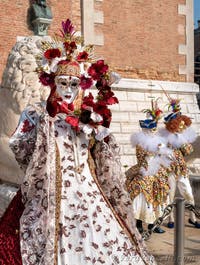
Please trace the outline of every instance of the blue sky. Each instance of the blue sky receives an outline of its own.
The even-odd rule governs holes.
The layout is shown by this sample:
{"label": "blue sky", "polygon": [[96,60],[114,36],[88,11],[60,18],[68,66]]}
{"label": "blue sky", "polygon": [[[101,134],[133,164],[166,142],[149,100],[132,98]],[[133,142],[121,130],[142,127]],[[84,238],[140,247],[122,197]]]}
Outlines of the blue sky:
{"label": "blue sky", "polygon": [[194,28],[197,28],[197,21],[200,20],[200,0],[194,0],[194,24],[195,22]]}

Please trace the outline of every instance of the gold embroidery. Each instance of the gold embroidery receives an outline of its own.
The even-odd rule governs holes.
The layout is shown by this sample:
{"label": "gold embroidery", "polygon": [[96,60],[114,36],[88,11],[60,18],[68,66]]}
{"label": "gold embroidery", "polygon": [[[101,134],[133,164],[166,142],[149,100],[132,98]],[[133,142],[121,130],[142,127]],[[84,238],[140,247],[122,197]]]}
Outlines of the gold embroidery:
{"label": "gold embroidery", "polygon": [[60,156],[57,144],[56,145],[56,204],[55,221],[55,238],[54,255],[54,265],[57,265],[58,251],[59,229],[60,209],[61,205],[61,194],[62,182],[62,178],[60,164]]}
{"label": "gold embroidery", "polygon": [[185,177],[188,177],[188,170],[187,165],[182,153],[179,149],[174,149],[175,162],[174,160],[171,165],[171,171],[176,175],[176,179],[177,178],[181,175]]}
{"label": "gold embroidery", "polygon": [[146,158],[146,156],[152,156],[153,154],[154,153],[144,150],[140,145],[136,145],[136,154],[138,163],[137,164],[133,166],[125,172],[126,176],[126,183],[125,181],[126,188],[129,193],[130,197],[132,200],[141,193],[143,193],[147,202],[152,204],[154,208],[155,207],[159,206],[157,205],[162,205],[166,202],[169,191],[168,178],[169,174],[169,170],[164,168],[165,167],[161,167],[157,173],[158,174],[152,175],[142,176],[140,172],[140,168],[143,167],[148,170],[148,164]]}
{"label": "gold embroidery", "polygon": [[183,156],[190,155],[194,150],[193,151],[193,146],[191,144],[187,143],[185,144],[183,144],[180,148],[181,153],[182,151]]}

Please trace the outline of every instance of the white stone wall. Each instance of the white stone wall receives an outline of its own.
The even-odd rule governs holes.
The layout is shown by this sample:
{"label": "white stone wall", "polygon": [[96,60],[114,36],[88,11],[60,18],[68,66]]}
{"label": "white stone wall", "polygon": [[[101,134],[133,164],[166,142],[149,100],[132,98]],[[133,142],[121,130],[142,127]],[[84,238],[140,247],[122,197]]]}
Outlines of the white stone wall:
{"label": "white stone wall", "polygon": [[[161,81],[153,81],[133,79],[121,79],[120,83],[112,87],[120,103],[112,106],[113,116],[111,128],[121,147],[121,161],[124,172],[127,166],[131,166],[136,163],[135,150],[130,144],[130,135],[134,132],[140,130],[138,119],[145,119],[145,115],[142,111],[143,109],[150,108],[151,97],[160,98],[159,103],[160,108],[166,110],[167,115],[167,105],[168,103],[167,98],[163,92],[161,86],[163,87],[172,98],[178,98],[182,99],[181,101],[182,113],[186,114],[193,118],[193,126],[198,134],[200,135],[200,111],[197,104],[196,94],[199,92],[199,88],[196,84],[192,83],[167,82]],[[14,195],[16,190],[14,187],[7,184],[0,184],[0,217],[11,199]],[[199,139],[195,145],[195,154],[193,158],[195,160],[190,160],[189,163],[190,167],[193,167],[193,173],[197,175],[200,173],[200,146],[198,144]],[[162,122],[160,122],[160,126],[163,126]]]}
{"label": "white stone wall", "polygon": [[[133,79],[122,79],[113,89],[120,103],[112,106],[113,116],[111,128],[121,147],[121,160],[123,169],[136,163],[135,150],[130,144],[130,135],[134,132],[140,130],[139,123],[138,124],[139,119],[145,119],[145,115],[142,111],[143,109],[150,108],[151,104],[151,97],[157,98],[160,97],[159,106],[167,115],[168,111],[168,100],[161,87],[173,98],[180,98],[181,100],[182,113],[191,117],[193,122],[193,127],[200,136],[200,111],[197,102],[196,95],[199,91],[198,85],[192,83],[157,81]],[[193,160],[189,161],[189,165],[195,172],[195,174],[199,172],[200,166],[200,151],[196,150]],[[158,126],[163,126],[163,121],[161,120]]]}
{"label": "white stone wall", "polygon": [[87,45],[88,44],[100,45],[100,46],[104,45],[104,37],[103,32],[98,32],[98,34],[95,30],[95,25],[100,25],[104,23],[104,16],[103,11],[95,10],[95,2],[103,2],[103,0],[83,0],[81,1],[82,5],[82,26],[84,39],[84,43]]}

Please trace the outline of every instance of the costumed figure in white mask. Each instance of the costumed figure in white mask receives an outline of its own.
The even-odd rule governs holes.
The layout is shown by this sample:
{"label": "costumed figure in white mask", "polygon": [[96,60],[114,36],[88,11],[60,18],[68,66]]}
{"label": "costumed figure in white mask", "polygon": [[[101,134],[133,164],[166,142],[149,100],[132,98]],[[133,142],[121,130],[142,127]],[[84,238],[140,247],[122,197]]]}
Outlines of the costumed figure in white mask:
{"label": "costumed figure in white mask", "polygon": [[[194,199],[192,190],[191,185],[189,180],[188,169],[184,156],[189,155],[193,150],[192,143],[196,140],[196,135],[195,131],[191,127],[192,122],[189,117],[181,113],[180,100],[171,98],[167,95],[170,102],[169,106],[172,110],[172,112],[164,118],[165,125],[165,129],[160,129],[160,134],[165,138],[167,142],[169,147],[173,150],[173,162],[171,165],[171,172],[169,178],[170,194],[169,192],[170,203],[173,203],[175,195],[176,189],[177,188],[184,199],[189,203],[194,204]],[[200,223],[197,221],[194,213],[190,211],[190,217],[188,221],[192,225],[197,228],[200,228]],[[169,219],[168,226],[170,228],[174,228],[174,217],[172,212]]]}
{"label": "costumed figure in white mask", "polygon": [[[126,183],[127,189],[133,202],[133,209],[136,220],[136,226],[141,234],[143,231],[143,223],[148,224],[148,229],[151,229],[155,220],[162,215],[164,209],[168,203],[168,194],[169,190],[168,179],[168,168],[170,167],[172,151],[166,146],[165,139],[157,134],[157,122],[161,117],[162,111],[157,107],[157,103],[152,101],[152,109],[144,110],[149,115],[147,119],[139,121],[142,131],[135,133],[131,136],[131,143],[136,149],[137,164],[130,168],[126,173],[127,178]],[[166,232],[164,230],[157,226],[153,232],[160,233]]]}
{"label": "costumed figure in white mask", "polygon": [[[119,264],[123,265],[134,264],[156,264],[153,257],[147,253],[140,235],[136,228],[130,199],[121,180],[121,167],[119,157],[119,147],[109,129],[111,118],[111,112],[108,106],[119,102],[111,89],[111,84],[117,75],[110,72],[107,64],[102,60],[95,60],[92,55],[93,51],[92,46],[81,46],[82,39],[77,36],[71,21],[67,20],[62,25],[61,37],[57,35],[55,41],[43,43],[41,55],[37,58],[39,66],[37,70],[43,85],[50,86],[51,90],[47,103],[42,103],[27,107],[21,116],[18,128],[10,140],[10,146],[14,153],[17,161],[25,173],[24,180],[20,190],[3,217],[0,227],[0,238],[4,238],[4,244],[0,245],[5,265],[21,264],[26,265],[78,265],[101,264],[110,265]],[[23,204],[18,233],[8,234],[9,220],[13,222],[13,215],[17,210],[21,194]],[[15,249],[15,257],[12,256],[7,238],[13,241],[13,236],[20,241],[20,248]],[[92,94],[94,90],[96,97]]]}

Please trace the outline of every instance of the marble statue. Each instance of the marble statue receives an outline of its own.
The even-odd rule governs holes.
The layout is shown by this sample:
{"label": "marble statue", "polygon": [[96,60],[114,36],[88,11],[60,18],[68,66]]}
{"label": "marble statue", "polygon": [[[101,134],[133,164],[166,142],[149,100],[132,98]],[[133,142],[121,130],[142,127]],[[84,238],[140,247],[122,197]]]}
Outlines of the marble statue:
{"label": "marble statue", "polygon": [[21,111],[30,103],[41,101],[41,99],[45,99],[49,92],[48,89],[39,82],[37,73],[35,71],[37,65],[35,56],[38,54],[41,37],[33,36],[35,37],[26,37],[16,42],[8,57],[7,63],[4,71],[0,88],[0,102],[1,100],[0,109],[1,117],[3,117],[0,121],[0,181],[7,182],[16,184],[20,184],[23,176],[21,170],[20,170],[8,145],[8,140],[14,132],[18,122]]}

